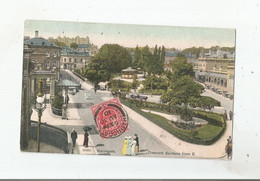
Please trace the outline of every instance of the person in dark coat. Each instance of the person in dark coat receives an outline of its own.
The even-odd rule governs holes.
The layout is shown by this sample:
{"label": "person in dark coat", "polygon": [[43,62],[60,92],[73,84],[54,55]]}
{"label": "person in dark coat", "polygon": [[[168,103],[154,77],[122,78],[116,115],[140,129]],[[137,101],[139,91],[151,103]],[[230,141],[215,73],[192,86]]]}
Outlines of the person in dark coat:
{"label": "person in dark coat", "polygon": [[71,138],[73,143],[73,147],[75,147],[75,145],[77,137],[77,131],[76,133],[75,129],[73,129],[71,134]]}
{"label": "person in dark coat", "polygon": [[134,136],[134,140],[136,141],[136,153],[140,152],[139,151],[139,138],[137,134],[134,134],[135,138]]}
{"label": "person in dark coat", "polygon": [[89,138],[88,137],[89,135],[87,131],[85,131],[84,138],[83,146],[88,147],[88,142]]}

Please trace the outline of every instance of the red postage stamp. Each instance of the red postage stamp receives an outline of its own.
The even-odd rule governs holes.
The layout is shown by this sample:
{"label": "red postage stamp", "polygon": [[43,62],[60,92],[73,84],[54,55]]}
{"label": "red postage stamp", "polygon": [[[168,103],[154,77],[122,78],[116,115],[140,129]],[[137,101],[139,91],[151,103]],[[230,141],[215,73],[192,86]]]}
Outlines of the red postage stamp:
{"label": "red postage stamp", "polygon": [[113,138],[117,137],[123,133],[128,129],[128,116],[126,112],[122,107],[118,98],[116,98],[111,100],[95,105],[91,107],[92,112],[94,116],[94,119],[100,135],[103,138]]}

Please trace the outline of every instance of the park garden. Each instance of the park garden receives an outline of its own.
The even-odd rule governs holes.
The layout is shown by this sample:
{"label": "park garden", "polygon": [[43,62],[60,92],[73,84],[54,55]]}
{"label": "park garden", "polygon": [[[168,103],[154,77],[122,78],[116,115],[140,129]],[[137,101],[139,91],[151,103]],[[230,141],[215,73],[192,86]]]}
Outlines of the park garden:
{"label": "park garden", "polygon": [[[159,126],[180,139],[195,144],[208,145],[212,144],[218,140],[224,132],[226,127],[226,123],[223,114],[214,113],[210,111],[214,106],[220,106],[220,102],[210,97],[200,96],[205,89],[202,85],[194,81],[194,74],[192,64],[187,62],[185,56],[180,53],[170,64],[171,71],[164,71],[165,50],[165,46],[150,48],[148,46],[142,47],[137,46],[134,50],[115,44],[105,44],[100,49],[98,53],[93,57],[85,69],[76,72],[96,85],[100,82],[108,82],[107,86],[109,87],[111,91],[119,92],[121,103],[129,107],[146,118]],[[135,89],[141,84],[144,86],[137,92],[151,95],[160,95],[160,99],[161,103],[155,103],[139,100],[135,100],[130,98],[126,98],[126,93],[131,92],[131,89]],[[139,81],[135,79],[129,82],[118,79],[113,79],[120,74],[122,70],[130,66],[143,72],[145,80]],[[143,109],[153,111],[161,112],[179,116],[179,121],[175,122],[157,114],[143,111]],[[204,120],[205,124],[197,124],[195,120]],[[131,51],[134,51],[134,57],[129,56]]]}

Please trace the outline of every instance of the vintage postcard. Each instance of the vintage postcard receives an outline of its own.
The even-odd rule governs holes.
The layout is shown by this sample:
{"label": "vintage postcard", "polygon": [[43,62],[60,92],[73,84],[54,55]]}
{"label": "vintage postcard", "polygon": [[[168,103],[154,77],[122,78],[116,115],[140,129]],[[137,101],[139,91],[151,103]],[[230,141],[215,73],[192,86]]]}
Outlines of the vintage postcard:
{"label": "vintage postcard", "polygon": [[235,53],[235,29],[158,26],[90,23],[27,20],[24,27],[23,62],[23,75],[21,109],[21,151],[31,152],[98,155],[149,157],[200,158],[232,159],[232,138],[234,83]]}

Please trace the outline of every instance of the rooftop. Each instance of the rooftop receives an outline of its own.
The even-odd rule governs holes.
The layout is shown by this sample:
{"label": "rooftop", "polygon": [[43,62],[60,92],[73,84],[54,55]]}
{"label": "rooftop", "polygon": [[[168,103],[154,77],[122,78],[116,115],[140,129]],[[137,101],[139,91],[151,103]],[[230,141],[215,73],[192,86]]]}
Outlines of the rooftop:
{"label": "rooftop", "polygon": [[92,46],[89,44],[78,44],[78,48],[90,48]]}
{"label": "rooftop", "polygon": [[136,71],[136,70],[130,67],[126,68],[128,69],[125,69],[121,70],[126,72],[129,71]]}
{"label": "rooftop", "polygon": [[49,41],[43,38],[32,38],[30,39],[29,39],[25,41],[24,42],[25,45],[42,46],[45,47],[59,47],[53,43],[52,43]]}
{"label": "rooftop", "polygon": [[90,52],[86,52],[74,51],[62,51],[61,54],[62,55],[77,56],[88,56],[86,57],[90,56],[89,53]]}

